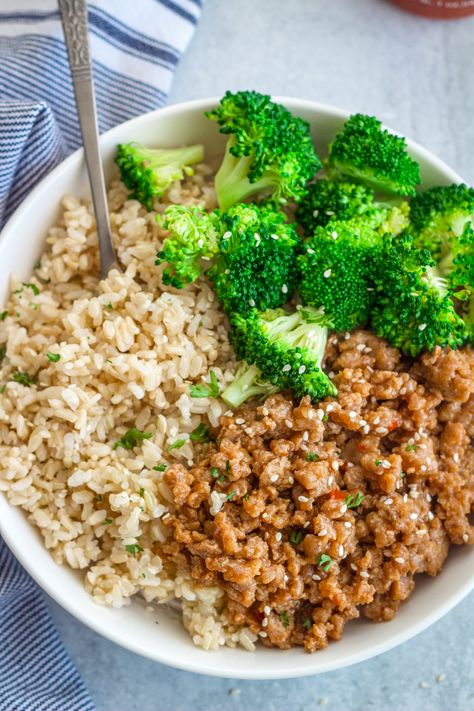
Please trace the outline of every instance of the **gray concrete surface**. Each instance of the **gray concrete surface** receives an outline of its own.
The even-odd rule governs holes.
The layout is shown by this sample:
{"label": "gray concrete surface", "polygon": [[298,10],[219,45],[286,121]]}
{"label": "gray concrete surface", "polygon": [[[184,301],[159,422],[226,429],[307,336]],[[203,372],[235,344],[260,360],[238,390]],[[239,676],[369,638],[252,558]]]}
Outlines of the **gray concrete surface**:
{"label": "gray concrete surface", "polygon": [[[312,99],[378,115],[389,125],[424,144],[459,172],[468,181],[474,184],[474,19],[452,22],[434,22],[412,17],[391,7],[385,0],[207,0],[196,36],[178,70],[170,100],[174,102],[223,93],[226,89],[251,88],[270,93]],[[246,682],[207,678],[179,672],[142,659],[102,639],[51,603],[52,612],[67,646],[101,711],[304,711],[320,707],[332,711],[474,711],[474,599],[472,595],[440,622],[413,640],[380,657],[345,670],[301,680]]]}

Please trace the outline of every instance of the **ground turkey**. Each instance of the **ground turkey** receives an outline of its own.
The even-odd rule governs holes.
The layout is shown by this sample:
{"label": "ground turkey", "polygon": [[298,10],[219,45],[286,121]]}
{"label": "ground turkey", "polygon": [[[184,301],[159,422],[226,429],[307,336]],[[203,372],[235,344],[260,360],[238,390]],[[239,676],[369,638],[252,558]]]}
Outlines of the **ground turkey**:
{"label": "ground turkey", "polygon": [[204,446],[198,463],[190,469],[176,463],[164,473],[176,507],[165,519],[171,535],[164,549],[173,562],[202,585],[220,585],[225,592],[227,615],[232,623],[248,625],[266,645],[284,648],[302,644],[308,652],[324,648],[330,639],[340,639],[346,622],[362,614],[375,621],[390,620],[414,589],[416,573],[438,574],[452,544],[474,543],[474,529],[469,520],[474,508],[474,350],[451,351],[438,348],[413,363],[371,333],[362,330],[329,341],[326,363],[340,395],[313,406],[306,397],[299,404],[283,394],[273,395],[263,404],[251,404],[222,419],[213,443]]}

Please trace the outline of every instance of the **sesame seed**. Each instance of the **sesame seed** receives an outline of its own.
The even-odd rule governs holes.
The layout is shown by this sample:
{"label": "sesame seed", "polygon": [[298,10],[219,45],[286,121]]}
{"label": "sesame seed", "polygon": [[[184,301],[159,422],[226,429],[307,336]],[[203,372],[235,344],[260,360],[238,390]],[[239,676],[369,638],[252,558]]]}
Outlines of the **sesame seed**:
{"label": "sesame seed", "polygon": [[333,461],[331,464],[331,467],[336,471],[340,470],[339,469],[339,463],[337,461]]}
{"label": "sesame seed", "polygon": [[342,545],[340,545],[338,549],[338,555],[341,557],[343,557],[345,552],[344,546]]}
{"label": "sesame seed", "polygon": [[289,578],[289,577],[286,573],[284,576],[284,581],[287,582],[288,582]]}
{"label": "sesame seed", "polygon": [[328,413],[334,410],[336,406],[336,403],[332,402],[333,403],[329,403],[326,407],[326,412]]}
{"label": "sesame seed", "polygon": [[237,696],[241,694],[241,689],[237,688],[231,688],[228,693],[229,693],[230,696]]}
{"label": "sesame seed", "polygon": [[291,475],[288,479],[289,484],[293,485],[294,483],[294,479]]}
{"label": "sesame seed", "polygon": [[421,536],[426,534],[427,533],[426,529],[420,529],[416,531],[416,535]]}
{"label": "sesame seed", "polygon": [[268,512],[263,512],[262,514],[262,518],[268,518],[269,515]]}
{"label": "sesame seed", "polygon": [[366,348],[366,344],[364,343],[359,343],[357,346],[357,350],[362,351]]}
{"label": "sesame seed", "polygon": [[309,433],[306,431],[304,431],[302,435],[303,442],[304,441],[308,441],[309,437]]}
{"label": "sesame seed", "polygon": [[330,702],[329,701],[328,697],[322,697],[318,700],[318,704],[321,705],[326,705]]}
{"label": "sesame seed", "polygon": [[285,421],[285,425],[289,428],[293,427],[292,426],[292,421],[290,419],[286,419]]}
{"label": "sesame seed", "polygon": [[459,462],[459,455],[456,451],[456,454],[455,452],[453,456],[453,460],[456,464],[457,463]]}
{"label": "sesame seed", "polygon": [[403,501],[405,504],[408,500],[408,494],[405,493],[403,496]]}
{"label": "sesame seed", "polygon": [[323,274],[324,278],[329,278],[331,275],[331,269],[326,269]]}
{"label": "sesame seed", "polygon": [[255,307],[255,300],[251,298],[251,299],[248,300],[248,302],[251,307]]}
{"label": "sesame seed", "polygon": [[333,231],[331,235],[333,239],[337,239],[338,238],[338,234],[337,231]]}
{"label": "sesame seed", "polygon": [[320,536],[321,537],[326,535],[327,533],[327,529],[324,528],[319,531],[318,536]]}
{"label": "sesame seed", "polygon": [[272,234],[271,237],[272,239],[277,240],[279,239],[279,236],[275,234]]}
{"label": "sesame seed", "polygon": [[331,475],[328,479],[328,485],[331,486],[333,484],[334,480],[334,476]]}
{"label": "sesame seed", "polygon": [[305,529],[309,527],[310,523],[310,521],[308,521],[304,523],[303,528]]}
{"label": "sesame seed", "polygon": [[266,616],[270,615],[271,611],[271,607],[267,605],[265,605],[263,609],[263,611]]}
{"label": "sesame seed", "polygon": [[433,512],[429,511],[427,515],[428,520],[432,521],[434,519],[434,515]]}
{"label": "sesame seed", "polygon": [[322,420],[325,414],[324,410],[320,408],[315,412],[320,420]]}
{"label": "sesame seed", "polygon": [[236,424],[241,425],[245,423],[245,419],[243,418],[237,418],[235,421]]}
{"label": "sesame seed", "polygon": [[317,218],[319,214],[319,210],[317,209],[315,209],[312,214],[313,216],[313,217]]}
{"label": "sesame seed", "polygon": [[376,433],[381,434],[386,434],[388,433],[388,429],[384,427],[377,427],[375,430]]}
{"label": "sesame seed", "polygon": [[417,514],[413,512],[413,514],[412,512],[409,516],[409,518],[412,520],[416,520],[418,518],[418,514]]}
{"label": "sesame seed", "polygon": [[199,239],[197,243],[197,245],[200,249],[201,248],[204,246],[204,241],[203,239]]}
{"label": "sesame seed", "polygon": [[394,559],[396,563],[403,564],[405,562],[403,557],[395,557]]}
{"label": "sesame seed", "polygon": [[393,499],[391,498],[386,498],[384,502],[387,506],[389,506],[393,503]]}
{"label": "sesame seed", "polygon": [[268,416],[269,414],[269,410],[265,407],[262,408],[262,413],[264,416]]}
{"label": "sesame seed", "polygon": [[289,364],[287,364],[283,366],[282,371],[285,372],[289,372],[291,369],[291,365]]}
{"label": "sesame seed", "polygon": [[469,539],[469,538],[468,534],[464,534],[463,537],[463,542],[467,543]]}
{"label": "sesame seed", "polygon": [[225,272],[225,274],[230,274],[230,269],[226,269]]}
{"label": "sesame seed", "polygon": [[301,365],[298,369],[298,373],[301,374],[305,373],[306,367],[305,365]]}
{"label": "sesame seed", "polygon": [[261,638],[265,638],[267,637],[267,633],[263,631],[261,631],[260,630],[259,635]]}
{"label": "sesame seed", "polygon": [[275,535],[275,539],[278,541],[281,541],[282,539],[282,534],[281,532],[277,532]]}
{"label": "sesame seed", "polygon": [[229,231],[226,231],[223,235],[223,239],[229,239],[232,235],[233,234]]}
{"label": "sesame seed", "polygon": [[370,432],[370,428],[369,425],[365,425],[362,429],[362,433],[364,434],[368,434]]}
{"label": "sesame seed", "polygon": [[373,419],[373,424],[376,425],[380,423],[380,418],[378,416]]}
{"label": "sesame seed", "polygon": [[279,477],[279,475],[278,474],[274,474],[270,477],[270,481],[273,482],[274,482],[278,481]]}
{"label": "sesame seed", "polygon": [[316,581],[320,581],[322,577],[317,574],[313,574],[312,577],[312,579]]}
{"label": "sesame seed", "polygon": [[426,324],[424,323],[418,325],[418,329],[421,331],[425,330],[426,326]]}
{"label": "sesame seed", "polygon": [[424,472],[426,472],[427,469],[426,464],[425,466],[424,464],[420,466],[420,470]]}
{"label": "sesame seed", "polygon": [[308,254],[315,254],[315,250],[311,248],[308,248],[307,251]]}
{"label": "sesame seed", "polygon": [[358,414],[354,411],[351,411],[347,414],[349,414],[349,418],[351,419],[355,419],[357,415]]}
{"label": "sesame seed", "polygon": [[446,678],[446,674],[442,673],[437,675],[436,680],[439,684],[440,683],[444,682]]}
{"label": "sesame seed", "polygon": [[429,688],[429,684],[425,681],[423,681],[419,683],[419,687],[425,689]]}
{"label": "sesame seed", "polygon": [[350,527],[351,529],[352,525],[350,521],[346,521],[344,524],[345,527],[349,529]]}
{"label": "sesame seed", "polygon": [[391,463],[387,460],[382,460],[381,464],[382,468],[386,469],[390,469],[391,467]]}
{"label": "sesame seed", "polygon": [[340,514],[344,514],[347,510],[347,505],[344,504],[341,508],[340,510]]}
{"label": "sesame seed", "polygon": [[287,294],[288,292],[288,288],[286,284],[283,284],[281,290],[283,294]]}
{"label": "sesame seed", "polygon": [[298,501],[302,503],[305,503],[309,501],[308,497],[304,496],[305,495],[301,495],[299,496],[298,497]]}
{"label": "sesame seed", "polygon": [[362,571],[359,573],[360,577],[364,578],[368,578],[370,577],[368,572],[364,571]]}
{"label": "sesame seed", "polygon": [[261,623],[262,627],[266,627],[268,624],[268,618],[264,618]]}

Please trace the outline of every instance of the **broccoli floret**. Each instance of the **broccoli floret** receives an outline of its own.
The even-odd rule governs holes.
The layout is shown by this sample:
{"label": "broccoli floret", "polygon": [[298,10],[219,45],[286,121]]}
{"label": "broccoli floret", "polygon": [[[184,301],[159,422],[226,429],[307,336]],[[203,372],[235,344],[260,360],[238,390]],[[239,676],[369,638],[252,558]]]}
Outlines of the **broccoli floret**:
{"label": "broccoli floret", "polygon": [[356,113],[348,119],[342,132],[338,134],[330,147],[328,161],[329,173],[331,177],[349,178],[385,193],[411,196],[415,194],[415,186],[420,183],[419,166],[407,153],[405,139],[383,130],[381,122],[374,117]]}
{"label": "broccoli floret", "polygon": [[371,322],[375,333],[406,354],[414,357],[424,350],[433,350],[436,345],[458,348],[466,338],[465,325],[456,312],[447,281],[436,268],[428,250],[415,248],[412,236],[405,234],[396,238],[386,237],[380,253],[375,277],[377,292],[376,302],[372,312]]}
{"label": "broccoli floret", "polygon": [[220,230],[219,251],[209,271],[208,276],[223,307],[230,315],[234,312],[245,313],[255,307],[262,310],[282,305],[290,298],[296,286],[297,277],[296,260],[296,248],[300,241],[293,225],[286,223],[284,213],[277,213],[265,207],[260,208],[255,205],[240,204],[232,207],[225,213],[220,214]]}
{"label": "broccoli floret", "polygon": [[325,227],[331,220],[346,220],[361,216],[370,217],[375,211],[373,190],[364,186],[344,181],[338,182],[322,179],[309,185],[307,194],[302,200],[296,212],[296,219],[308,235],[313,233],[318,226]]}
{"label": "broccoli floret", "polygon": [[376,254],[382,243],[382,238],[358,219],[344,222],[334,221],[324,227],[318,227],[313,237],[304,242],[305,252],[298,257],[298,265],[301,273],[299,291],[302,302],[317,308],[322,308],[333,328],[338,331],[345,331],[367,322],[374,301],[373,274]]}
{"label": "broccoli floret", "polygon": [[[235,379],[222,395],[223,399],[234,408],[255,393],[254,386],[261,387],[262,382],[281,390],[291,389],[297,398],[308,394],[314,402],[337,393],[337,389],[321,368],[327,340],[327,327],[324,319],[317,310],[309,308],[302,308],[291,314],[281,309],[261,313],[255,310],[245,317],[237,314],[231,318],[231,339],[238,358],[245,360],[247,366],[240,369]],[[252,366],[256,366],[256,370],[249,370]]]}
{"label": "broccoli floret", "polygon": [[254,397],[265,398],[279,390],[277,386],[273,385],[269,382],[265,382],[264,377],[258,367],[254,364],[249,365],[246,361],[242,361],[236,373],[233,381],[227,387],[221,395],[222,399],[231,407],[236,408],[248,399]]}
{"label": "broccoli floret", "polygon": [[412,200],[410,207],[411,232],[414,236],[418,247],[429,249],[435,259],[442,258],[449,253],[451,238],[461,236],[467,223],[474,224],[474,189],[463,184],[454,185],[434,187],[419,194]]}
{"label": "broccoli floret", "polygon": [[409,225],[410,209],[410,204],[407,202],[403,202],[397,205],[386,205],[387,210],[383,220],[378,226],[377,231],[382,235],[389,233],[393,236],[397,236],[407,229]]}
{"label": "broccoli floret", "polygon": [[306,192],[306,183],[322,165],[315,153],[308,123],[293,115],[284,107],[271,101],[271,97],[252,91],[243,91],[233,94],[228,91],[222,99],[219,106],[205,115],[219,123],[221,133],[229,134],[224,158],[215,179],[215,185],[219,206],[225,210],[231,206],[259,193],[269,194],[277,201],[300,200]]}
{"label": "broccoli floret", "polygon": [[166,261],[169,265],[164,269],[162,277],[164,283],[177,288],[181,288],[197,279],[202,271],[201,260],[211,260],[217,251],[219,234],[216,215],[210,215],[195,207],[187,207],[179,205],[174,205],[167,208],[165,212],[163,226],[170,232],[170,236],[165,240],[161,251],[157,253],[156,265]]}
{"label": "broccoli floret", "polygon": [[118,144],[115,161],[119,168],[121,180],[131,191],[130,197],[139,200],[148,210],[152,209],[154,199],[162,196],[174,180],[182,180],[185,174],[189,175],[194,172],[190,165],[202,162],[204,155],[204,149],[202,145],[197,145],[171,149],[152,149],[136,143]]}
{"label": "broccoli floret", "polygon": [[471,224],[467,222],[462,233],[459,237],[452,234],[448,241],[449,251],[438,264],[438,269],[442,276],[446,279],[450,289],[458,304],[458,310],[465,323],[467,338],[470,344],[474,346],[474,231]]}

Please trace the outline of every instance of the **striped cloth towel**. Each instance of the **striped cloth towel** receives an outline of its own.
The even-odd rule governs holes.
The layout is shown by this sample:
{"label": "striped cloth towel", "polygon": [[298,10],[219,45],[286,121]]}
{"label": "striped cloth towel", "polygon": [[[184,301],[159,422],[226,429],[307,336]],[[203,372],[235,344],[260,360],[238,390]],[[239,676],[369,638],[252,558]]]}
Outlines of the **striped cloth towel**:
{"label": "striped cloth towel", "polygon": [[[0,0],[0,227],[43,175],[81,143],[65,49],[55,0]],[[89,19],[99,124],[101,132],[137,114],[159,107],[165,102],[176,66],[192,35],[200,13],[201,0],[96,0],[89,3]],[[94,705],[64,648],[50,618],[41,592],[13,557],[0,538],[0,711],[90,711]]]}

